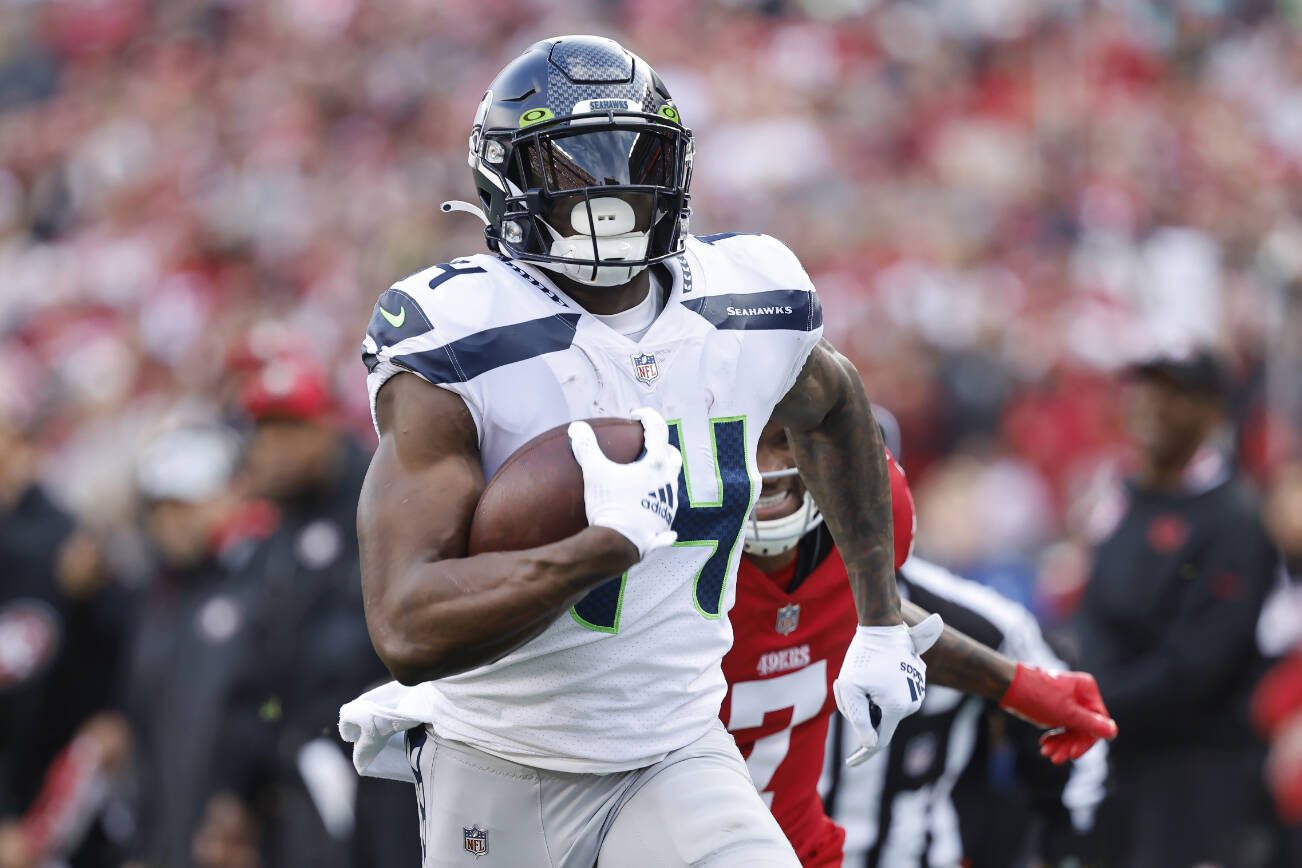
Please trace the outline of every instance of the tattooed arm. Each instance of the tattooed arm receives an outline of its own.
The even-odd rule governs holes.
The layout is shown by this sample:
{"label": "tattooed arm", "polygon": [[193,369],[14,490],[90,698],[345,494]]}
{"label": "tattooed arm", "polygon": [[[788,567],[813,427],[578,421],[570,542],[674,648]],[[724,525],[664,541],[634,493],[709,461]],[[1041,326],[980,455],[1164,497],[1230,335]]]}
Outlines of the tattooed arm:
{"label": "tattooed arm", "polygon": [[1092,678],[1082,672],[1055,676],[1035,667],[1015,663],[953,630],[941,630],[940,618],[910,604],[903,606],[896,586],[890,486],[881,437],[856,370],[825,339],[818,342],[795,383],[774,411],[774,418],[785,426],[802,478],[819,507],[845,561],[860,623],[833,687],[838,706],[858,735],[862,746],[846,762],[856,765],[888,745],[899,721],[919,708],[926,686],[918,666],[930,671],[933,681],[995,700],[1005,709],[1054,731],[1046,735],[1041,750],[1056,763],[1076,758],[1098,739],[1115,736],[1116,726],[1107,716]]}
{"label": "tattooed arm", "polygon": [[[899,624],[901,620],[913,627],[929,614],[915,604],[899,600],[893,565],[894,544],[891,521],[890,489],[878,426],[871,417],[870,404],[852,364],[824,340],[813,351],[796,383],[774,413],[787,430],[801,476],[822,511],[846,563],[861,625]],[[931,682],[999,701],[1011,684],[1017,663],[947,626],[936,644],[923,656]]]}
{"label": "tattooed arm", "polygon": [[799,470],[840,550],[857,610],[858,624],[832,688],[838,707],[854,729],[861,747],[845,760],[849,766],[858,765],[888,746],[900,721],[920,708],[925,692],[925,663],[920,656],[937,640],[943,620],[936,614],[909,628],[903,622],[894,566],[891,490],[882,440],[861,382],[852,364],[823,339],[812,350],[798,378],[775,410],[774,419],[784,426]]}
{"label": "tattooed arm", "polygon": [[[1016,673],[1017,663],[1004,655],[976,641],[965,634],[947,625],[935,645],[922,656],[928,667],[927,674],[929,683],[941,685],[998,702],[1004,697]],[[912,626],[919,623],[930,614],[911,601],[905,601],[902,606],[904,622]]]}
{"label": "tattooed arm", "polygon": [[[824,340],[813,350],[795,385],[776,409],[774,417],[786,427],[801,476],[824,515],[846,563],[861,624],[918,624],[929,614],[914,603],[900,601],[893,566],[894,544],[891,521],[890,488],[879,429],[872,418],[868,398],[851,363]],[[998,700],[1011,685],[1016,663],[947,626],[935,646],[923,656],[931,682]]]}
{"label": "tattooed arm", "polygon": [[794,385],[774,411],[774,418],[786,427],[801,477],[820,508],[847,566],[860,626],[895,626],[902,622],[901,605],[894,573],[892,519],[890,487],[880,432],[872,416],[869,401],[853,364],[822,339],[811,353]]}

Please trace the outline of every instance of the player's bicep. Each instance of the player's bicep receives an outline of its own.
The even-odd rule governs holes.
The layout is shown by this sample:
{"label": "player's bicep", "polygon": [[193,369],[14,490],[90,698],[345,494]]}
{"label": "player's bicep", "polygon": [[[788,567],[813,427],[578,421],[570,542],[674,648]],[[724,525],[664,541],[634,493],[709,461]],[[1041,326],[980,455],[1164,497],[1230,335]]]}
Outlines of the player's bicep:
{"label": "player's bicep", "polygon": [[846,399],[857,375],[848,359],[841,355],[824,337],[813,347],[794,383],[775,408],[773,417],[791,431],[801,432],[816,429],[827,416]]}
{"label": "player's bicep", "polygon": [[455,393],[433,386],[411,374],[398,374],[380,388],[376,409],[380,440],[363,486],[358,511],[358,530],[362,551],[363,584],[373,592],[415,564],[464,556],[471,518],[485,485],[474,422],[463,400]]}

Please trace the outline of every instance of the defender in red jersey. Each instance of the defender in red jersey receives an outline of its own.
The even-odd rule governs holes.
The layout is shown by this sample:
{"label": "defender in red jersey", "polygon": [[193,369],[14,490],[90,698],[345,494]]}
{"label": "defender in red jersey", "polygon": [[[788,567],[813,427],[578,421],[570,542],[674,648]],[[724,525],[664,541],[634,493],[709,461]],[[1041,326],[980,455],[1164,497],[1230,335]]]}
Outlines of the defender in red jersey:
{"label": "defender in red jersey", "polygon": [[[845,580],[845,566],[826,533],[812,533],[822,524],[818,509],[799,479],[783,428],[770,423],[762,433],[757,458],[765,482],[754,512],[739,573],[736,602],[730,614],[736,639],[722,666],[730,688],[719,713],[746,758],[751,777],[805,866],[841,866],[844,831],[826,815],[818,790],[830,717],[837,707],[830,687],[857,626],[854,603]],[[1056,762],[1078,758],[1096,739],[1116,734],[1096,691],[1078,691],[1078,679],[1093,680],[1078,672],[1055,678],[1040,670],[1013,662],[947,627],[935,651],[926,655],[932,682],[999,699],[1006,709],[1054,731],[1045,737],[1043,753]],[[888,451],[892,490],[896,569],[906,560],[912,548],[915,526],[913,503],[904,472]],[[915,606],[905,619],[914,624],[927,615]]]}
{"label": "defender in red jersey", "polygon": [[[822,770],[829,719],[836,708],[831,686],[836,676],[836,662],[843,659],[858,621],[840,553],[797,548],[800,541],[822,518],[795,471],[782,427],[771,425],[761,435],[758,460],[766,481],[752,517],[765,525],[749,528],[746,555],[739,566],[737,599],[731,614],[735,644],[722,663],[729,687],[720,715],[745,757],[754,782],[805,866],[840,865],[844,831],[826,815],[816,787]],[[913,501],[902,469],[887,451],[891,481],[897,570],[911,551],[915,526]],[[818,566],[800,570],[801,562]]]}

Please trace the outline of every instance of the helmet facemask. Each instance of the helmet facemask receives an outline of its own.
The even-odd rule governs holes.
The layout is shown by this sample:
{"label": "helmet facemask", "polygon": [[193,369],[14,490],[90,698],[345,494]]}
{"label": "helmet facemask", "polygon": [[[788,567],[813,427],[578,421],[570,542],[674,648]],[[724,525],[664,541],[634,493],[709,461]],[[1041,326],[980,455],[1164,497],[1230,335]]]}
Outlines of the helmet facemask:
{"label": "helmet facemask", "polygon": [[[747,519],[745,539],[743,545],[745,553],[755,556],[769,556],[781,554],[793,550],[805,535],[822,523],[823,518],[809,491],[801,486],[802,502],[794,511],[785,516],[769,519],[758,519],[754,510]],[[774,481],[798,475],[798,468],[792,467],[781,470],[761,472],[761,479],[767,482]]]}
{"label": "helmet facemask", "polygon": [[500,218],[493,220],[496,191],[490,188],[486,209],[490,216],[487,236],[501,252],[513,259],[525,260],[591,286],[623,285],[649,266],[680,253],[686,232],[692,153],[691,133],[660,116],[647,113],[607,111],[544,120],[516,131],[486,131],[472,138],[472,166],[502,192]]}

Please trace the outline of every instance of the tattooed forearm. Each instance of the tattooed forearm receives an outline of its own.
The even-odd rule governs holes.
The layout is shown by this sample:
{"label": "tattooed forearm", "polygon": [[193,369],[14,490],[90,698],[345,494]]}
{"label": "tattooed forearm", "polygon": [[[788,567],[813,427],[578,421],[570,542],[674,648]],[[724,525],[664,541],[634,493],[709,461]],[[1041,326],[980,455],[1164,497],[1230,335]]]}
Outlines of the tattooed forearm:
{"label": "tattooed forearm", "polygon": [[798,380],[775,411],[775,416],[787,429],[801,477],[822,512],[847,567],[861,625],[895,625],[901,623],[900,602],[894,574],[892,519],[890,487],[880,432],[872,417],[869,401],[854,366],[824,340],[812,352]]}
{"label": "tattooed forearm", "polygon": [[[1003,697],[1012,681],[1016,670],[1016,662],[946,625],[940,638],[932,648],[922,656],[927,665],[927,681],[932,684],[938,684],[996,701]],[[930,614],[912,602],[905,601],[902,606],[904,621],[911,626],[920,622]]]}

